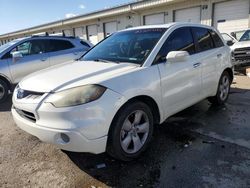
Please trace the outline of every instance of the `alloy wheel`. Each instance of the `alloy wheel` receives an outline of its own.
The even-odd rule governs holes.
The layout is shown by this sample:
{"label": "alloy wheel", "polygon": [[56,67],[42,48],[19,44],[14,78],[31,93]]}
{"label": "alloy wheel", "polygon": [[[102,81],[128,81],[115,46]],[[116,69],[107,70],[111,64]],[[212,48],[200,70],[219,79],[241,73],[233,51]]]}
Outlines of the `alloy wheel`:
{"label": "alloy wheel", "polygon": [[126,153],[133,154],[139,151],[144,145],[148,137],[149,131],[149,119],[147,115],[144,111],[140,110],[139,110],[132,112],[125,120],[122,127],[120,135],[120,143],[122,148]]}

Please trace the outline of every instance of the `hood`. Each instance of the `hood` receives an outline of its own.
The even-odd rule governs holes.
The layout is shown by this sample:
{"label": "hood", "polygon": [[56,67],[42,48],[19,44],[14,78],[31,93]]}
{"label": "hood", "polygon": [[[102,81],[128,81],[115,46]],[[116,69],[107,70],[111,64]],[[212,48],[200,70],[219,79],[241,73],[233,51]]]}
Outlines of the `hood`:
{"label": "hood", "polygon": [[250,47],[250,41],[244,41],[240,42],[241,41],[237,42],[232,46],[231,47],[232,51],[233,50],[237,48],[241,48]]}
{"label": "hood", "polygon": [[34,73],[24,78],[19,84],[22,89],[31,91],[40,92],[45,92],[58,91],[66,89],[83,85],[92,84],[97,84],[121,74],[123,74],[136,68],[139,65],[128,63],[123,63],[119,64],[113,63],[108,63],[89,61],[76,61],[74,62],[57,66]]}

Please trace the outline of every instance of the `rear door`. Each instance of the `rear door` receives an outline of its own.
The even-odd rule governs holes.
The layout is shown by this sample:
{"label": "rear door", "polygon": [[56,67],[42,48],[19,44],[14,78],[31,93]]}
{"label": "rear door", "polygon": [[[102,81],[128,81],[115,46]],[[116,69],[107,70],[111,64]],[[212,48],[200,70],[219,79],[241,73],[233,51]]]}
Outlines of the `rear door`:
{"label": "rear door", "polygon": [[28,41],[22,43],[18,45],[9,52],[10,53],[10,57],[12,52],[19,51],[24,56],[16,61],[11,60],[13,58],[9,58],[9,64],[10,70],[12,77],[12,79],[14,83],[18,83],[21,79],[31,73],[35,72],[39,70],[44,69],[50,66],[49,57],[47,52],[46,54],[46,46],[48,41],[46,40],[38,39],[36,39]]}
{"label": "rear door", "polygon": [[[162,47],[157,57],[158,58],[162,57],[163,59],[158,62],[159,69],[161,77],[162,91],[162,96],[165,112],[167,117],[193,104],[201,99],[200,93],[201,91],[201,69],[199,65],[199,60],[197,56],[193,37],[191,31],[190,27],[184,27],[175,30],[167,39],[165,43]],[[171,63],[164,60],[167,54],[172,51],[186,51],[191,55],[186,61],[180,62]]]}
{"label": "rear door", "polygon": [[75,47],[69,40],[57,39],[50,39],[50,43],[48,48],[47,51],[49,52],[50,62],[51,66],[66,62],[74,60],[78,58],[80,52],[76,51]]}
{"label": "rear door", "polygon": [[219,36],[213,31],[209,29],[197,27],[193,27],[192,29],[194,37],[197,42],[198,47],[198,51],[199,53],[197,55],[201,64],[202,70],[202,95],[203,97],[207,97],[214,93],[217,88],[219,77],[218,73],[221,68],[223,61],[225,55],[223,47],[224,45]]}

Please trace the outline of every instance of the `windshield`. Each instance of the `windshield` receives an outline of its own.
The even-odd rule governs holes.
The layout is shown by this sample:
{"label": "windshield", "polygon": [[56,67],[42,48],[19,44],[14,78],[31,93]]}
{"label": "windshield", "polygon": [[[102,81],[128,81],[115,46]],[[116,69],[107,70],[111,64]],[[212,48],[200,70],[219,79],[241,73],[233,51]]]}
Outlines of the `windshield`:
{"label": "windshield", "polygon": [[11,41],[5,44],[0,46],[0,53],[1,53],[8,48],[20,41],[22,39],[17,39],[12,41]]}
{"label": "windshield", "polygon": [[250,39],[250,30],[247,30],[242,36],[239,41],[249,41]]}
{"label": "windshield", "polygon": [[81,60],[90,60],[94,61],[103,60],[120,63],[124,62],[129,63],[143,64],[146,59],[158,41],[167,29],[163,28],[153,28],[151,29],[141,29],[119,32],[114,34],[109,37],[100,43],[92,49],[86,54],[84,56]]}

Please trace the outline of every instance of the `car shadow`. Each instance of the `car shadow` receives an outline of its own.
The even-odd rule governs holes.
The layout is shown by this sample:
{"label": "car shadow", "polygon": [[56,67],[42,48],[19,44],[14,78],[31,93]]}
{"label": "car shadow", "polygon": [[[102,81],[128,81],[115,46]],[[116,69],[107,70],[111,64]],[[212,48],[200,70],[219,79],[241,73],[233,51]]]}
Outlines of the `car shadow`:
{"label": "car shadow", "polygon": [[6,112],[11,110],[12,102],[12,95],[9,95],[6,101],[2,103],[0,103],[0,112]]}

